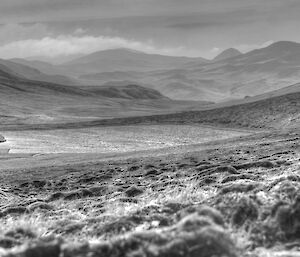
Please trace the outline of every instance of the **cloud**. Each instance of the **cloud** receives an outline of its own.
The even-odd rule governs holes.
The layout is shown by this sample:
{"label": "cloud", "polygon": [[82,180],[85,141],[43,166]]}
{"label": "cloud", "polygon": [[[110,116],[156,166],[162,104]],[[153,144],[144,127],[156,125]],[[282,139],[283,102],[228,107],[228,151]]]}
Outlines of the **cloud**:
{"label": "cloud", "polygon": [[87,31],[81,28],[77,28],[76,30],[75,28],[74,34],[77,35],[82,35],[86,33]]}
{"label": "cloud", "polygon": [[[11,22],[62,21],[77,21],[81,19],[92,18],[104,18],[137,16],[170,15],[195,13],[200,16],[205,15],[213,15],[221,13],[227,14],[226,17],[230,20],[236,18],[244,17],[239,15],[252,8],[253,12],[263,13],[263,17],[267,17],[270,13],[274,13],[274,20],[283,16],[286,18],[292,17],[297,19],[300,7],[299,0],[250,0],[178,0],[86,0],[8,0],[2,0],[0,3],[0,22],[5,23],[9,21]],[[202,26],[202,23],[193,23],[192,27]],[[259,17],[253,14],[251,18],[255,20]],[[186,24],[178,24],[179,27],[185,28]],[[236,15],[232,17],[231,13],[236,11]]]}
{"label": "cloud", "polygon": [[0,46],[0,58],[23,58],[35,56],[55,57],[82,54],[88,54],[96,51],[117,48],[127,48],[150,53],[155,53],[171,55],[177,55],[184,51],[184,47],[170,48],[158,48],[151,41],[143,42],[117,37],[95,36],[78,36],[70,35],[66,36],[63,35],[55,37],[45,37],[41,39],[28,39],[11,42]]}
{"label": "cloud", "polygon": [[0,25],[0,45],[3,44],[13,41],[20,40],[28,38],[40,38],[45,36],[49,36],[52,34],[49,30],[44,24],[36,23],[28,25],[26,25],[10,23],[11,24]]}
{"label": "cloud", "polygon": [[211,49],[212,54],[213,53],[217,53],[221,51],[221,49],[217,47],[215,47]]}

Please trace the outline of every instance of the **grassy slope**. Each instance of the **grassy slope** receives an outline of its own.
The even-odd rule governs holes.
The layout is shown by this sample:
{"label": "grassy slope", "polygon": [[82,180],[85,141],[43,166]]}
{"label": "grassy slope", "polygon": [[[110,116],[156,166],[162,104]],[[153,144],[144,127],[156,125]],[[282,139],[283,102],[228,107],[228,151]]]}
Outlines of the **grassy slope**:
{"label": "grassy slope", "polygon": [[134,124],[190,124],[197,123],[231,127],[265,128],[299,127],[300,121],[299,112],[300,114],[300,92],[295,92],[295,93],[274,97],[253,102],[209,110],[199,111],[190,111],[186,112],[160,115],[121,118],[97,120],[86,122],[79,122],[56,124],[47,124],[31,125],[19,127],[9,126],[4,129],[43,129],[66,128],[81,128],[93,126],[131,125]]}

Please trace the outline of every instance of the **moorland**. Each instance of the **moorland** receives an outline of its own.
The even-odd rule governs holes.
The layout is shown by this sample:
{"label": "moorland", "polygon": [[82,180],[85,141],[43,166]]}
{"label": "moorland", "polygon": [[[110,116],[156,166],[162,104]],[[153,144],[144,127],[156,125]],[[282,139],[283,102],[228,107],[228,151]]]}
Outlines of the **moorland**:
{"label": "moorland", "polygon": [[[291,42],[278,42],[268,47],[243,54],[231,49],[213,60],[165,57],[121,49],[101,52],[59,65],[54,65],[38,61],[19,60],[2,60],[0,66],[0,194],[0,257],[80,257],[84,256],[127,257],[161,256],[222,257],[282,257],[299,256],[300,210],[300,76],[299,44]],[[101,74],[95,74],[95,70],[102,70]]]}

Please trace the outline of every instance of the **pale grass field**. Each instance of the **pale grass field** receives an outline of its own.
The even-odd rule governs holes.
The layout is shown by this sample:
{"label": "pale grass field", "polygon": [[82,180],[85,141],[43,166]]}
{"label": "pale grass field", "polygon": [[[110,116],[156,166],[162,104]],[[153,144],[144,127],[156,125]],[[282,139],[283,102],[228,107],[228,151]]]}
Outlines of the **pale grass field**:
{"label": "pale grass field", "polygon": [[2,135],[6,138],[7,142],[1,144],[0,149],[10,149],[10,153],[93,153],[126,152],[160,148],[201,143],[222,139],[245,135],[249,133],[236,130],[226,130],[201,126],[191,125],[140,125],[138,126],[127,126],[105,127],[78,129],[55,130],[37,131],[2,131]]}

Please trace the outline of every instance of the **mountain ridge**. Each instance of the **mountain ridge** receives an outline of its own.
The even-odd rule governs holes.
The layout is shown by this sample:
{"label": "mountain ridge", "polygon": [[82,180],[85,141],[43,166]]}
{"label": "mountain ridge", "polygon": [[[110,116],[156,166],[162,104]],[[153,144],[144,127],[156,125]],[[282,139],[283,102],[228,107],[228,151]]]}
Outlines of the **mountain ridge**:
{"label": "mountain ridge", "polygon": [[143,52],[135,51],[122,48],[120,49],[113,49],[95,52],[62,64],[58,66],[68,70],[77,71],[80,76],[87,72],[89,73],[93,72],[130,71],[146,71],[167,69],[171,69],[177,67],[181,67],[193,61],[196,61],[201,63],[210,62],[202,57],[197,58],[185,57],[170,56],[157,54],[150,54]]}

